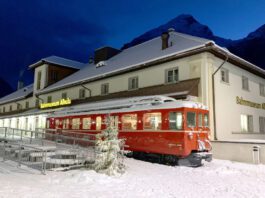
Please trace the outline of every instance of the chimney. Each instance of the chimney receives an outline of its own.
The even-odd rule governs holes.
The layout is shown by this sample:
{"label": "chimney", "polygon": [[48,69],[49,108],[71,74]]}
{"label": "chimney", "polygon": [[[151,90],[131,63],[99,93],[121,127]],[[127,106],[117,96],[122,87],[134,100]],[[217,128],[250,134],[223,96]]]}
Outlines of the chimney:
{"label": "chimney", "polygon": [[120,50],[110,47],[106,46],[107,47],[98,48],[100,49],[95,50],[94,63],[96,64],[102,61],[108,60],[110,58],[118,54],[119,52],[120,54]]}
{"label": "chimney", "polygon": [[169,37],[169,33],[167,32],[163,32],[161,36],[162,44],[162,50],[163,50],[167,48],[168,48],[169,44],[168,43]]}
{"label": "chimney", "polygon": [[17,90],[18,90],[24,87],[24,82],[19,80],[17,86]]}

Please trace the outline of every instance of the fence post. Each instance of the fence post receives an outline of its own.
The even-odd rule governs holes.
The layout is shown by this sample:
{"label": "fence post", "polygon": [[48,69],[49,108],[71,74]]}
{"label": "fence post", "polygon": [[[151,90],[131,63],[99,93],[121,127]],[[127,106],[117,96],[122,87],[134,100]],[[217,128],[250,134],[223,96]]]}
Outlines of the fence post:
{"label": "fence post", "polygon": [[21,165],[22,155],[21,157],[22,153],[22,143],[20,143],[19,146],[19,160],[18,164],[19,168]]}
{"label": "fence post", "polygon": [[15,129],[13,127],[13,141],[14,139],[14,131]]}
{"label": "fence post", "polygon": [[3,157],[3,161],[5,161],[6,155],[6,138],[4,141],[4,150]]}
{"label": "fence post", "polygon": [[7,137],[7,127],[5,127],[5,140]]}
{"label": "fence post", "polygon": [[33,131],[31,129],[30,134],[31,132],[30,137],[30,145],[32,142]]}
{"label": "fence post", "polygon": [[44,174],[45,176],[46,172],[46,162],[47,154],[47,150],[42,150],[42,163],[43,161],[42,166],[42,174]]}

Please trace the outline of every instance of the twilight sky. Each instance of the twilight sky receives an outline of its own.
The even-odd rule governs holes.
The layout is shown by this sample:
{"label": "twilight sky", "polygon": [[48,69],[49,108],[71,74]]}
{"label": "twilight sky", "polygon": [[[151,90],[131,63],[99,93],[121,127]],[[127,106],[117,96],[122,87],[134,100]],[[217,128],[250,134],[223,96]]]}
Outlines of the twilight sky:
{"label": "twilight sky", "polygon": [[[93,54],[93,50],[104,45],[108,45],[119,48],[125,43],[130,41],[137,36],[172,19],[181,14],[190,14],[201,23],[207,25],[212,30],[214,34],[225,38],[240,39],[256,29],[265,23],[265,0],[194,0],[135,0],[131,1],[127,0],[59,0],[1,0],[0,3],[0,59],[1,63],[0,68],[0,78],[4,78],[15,88],[20,71],[26,70],[28,65],[33,63],[44,57],[52,55],[56,55],[84,62],[87,62],[89,56]],[[27,70],[24,75],[24,79],[27,83],[32,82],[31,76]]]}

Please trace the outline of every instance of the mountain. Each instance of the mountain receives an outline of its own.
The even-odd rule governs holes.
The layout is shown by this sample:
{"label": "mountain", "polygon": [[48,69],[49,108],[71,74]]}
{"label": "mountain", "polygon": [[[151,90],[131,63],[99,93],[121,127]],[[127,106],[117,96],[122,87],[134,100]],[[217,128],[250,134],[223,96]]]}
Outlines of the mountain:
{"label": "mountain", "polygon": [[227,48],[231,52],[248,61],[264,69],[265,69],[265,25],[262,26],[253,32],[252,32],[246,37],[242,39],[237,40],[233,40],[224,38],[214,35],[214,34],[209,27],[198,22],[193,16],[189,15],[180,15],[175,18],[164,24],[156,28],[152,29],[137,37],[130,42],[125,44],[122,48],[123,49],[136,45],[151,39],[155,37],[159,36],[170,28],[174,28],[178,32],[200,37],[212,40],[219,45]]}
{"label": "mountain", "polygon": [[6,81],[1,78],[0,79],[0,90],[1,90],[0,94],[0,98],[7,95],[12,92],[14,91],[11,87]]}

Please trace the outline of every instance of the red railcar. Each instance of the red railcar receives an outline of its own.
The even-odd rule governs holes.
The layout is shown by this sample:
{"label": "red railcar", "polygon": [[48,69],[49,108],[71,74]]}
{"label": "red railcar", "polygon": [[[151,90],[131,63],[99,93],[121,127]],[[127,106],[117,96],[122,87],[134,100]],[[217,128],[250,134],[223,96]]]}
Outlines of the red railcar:
{"label": "red railcar", "polygon": [[212,149],[209,139],[209,113],[206,107],[199,103],[188,101],[180,101],[164,96],[150,96],[148,97],[140,97],[128,99],[121,99],[76,106],[56,113],[47,119],[47,126],[51,129],[60,129],[83,134],[90,133],[98,133],[106,128],[104,121],[108,115],[113,120],[113,124],[119,130],[119,138],[123,138],[126,140],[125,144],[127,145],[126,149],[132,151],[134,156],[139,156],[145,154],[149,154],[156,155],[168,161],[176,161],[180,164],[190,166],[196,166],[201,164],[202,158],[211,162],[212,154],[208,152]]}

